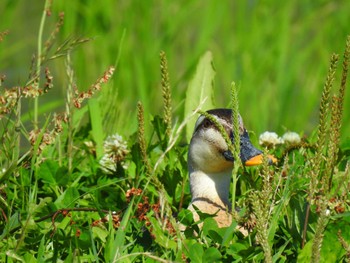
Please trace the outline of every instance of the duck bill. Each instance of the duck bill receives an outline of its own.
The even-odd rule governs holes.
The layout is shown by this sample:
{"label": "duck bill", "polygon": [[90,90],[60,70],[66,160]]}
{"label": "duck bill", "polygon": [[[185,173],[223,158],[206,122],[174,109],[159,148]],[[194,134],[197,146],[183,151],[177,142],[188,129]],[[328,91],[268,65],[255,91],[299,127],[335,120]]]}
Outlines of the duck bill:
{"label": "duck bill", "polygon": [[[255,148],[250,141],[248,133],[245,131],[243,135],[241,135],[240,140],[241,147],[240,150],[240,157],[243,164],[243,165],[248,166],[255,166],[263,163],[264,156],[262,151]],[[233,153],[232,155],[231,151],[228,150],[224,152],[223,151],[223,155],[226,160],[229,161],[233,162],[234,160]],[[269,164],[272,164],[277,163],[277,159],[273,156],[268,154]]]}
{"label": "duck bill", "polygon": [[[262,151],[259,150],[254,147],[250,141],[249,137],[247,133],[246,133],[241,136],[241,148],[240,157],[242,161],[242,163],[246,166],[253,166],[258,165],[263,163],[263,155]],[[272,164],[277,162],[277,160],[274,156],[270,155],[268,155],[269,163]]]}
{"label": "duck bill", "polygon": [[[245,166],[253,166],[258,165],[263,163],[263,154],[259,154],[251,158],[244,163]],[[268,155],[269,164],[272,164],[277,163],[277,159],[272,155]]]}

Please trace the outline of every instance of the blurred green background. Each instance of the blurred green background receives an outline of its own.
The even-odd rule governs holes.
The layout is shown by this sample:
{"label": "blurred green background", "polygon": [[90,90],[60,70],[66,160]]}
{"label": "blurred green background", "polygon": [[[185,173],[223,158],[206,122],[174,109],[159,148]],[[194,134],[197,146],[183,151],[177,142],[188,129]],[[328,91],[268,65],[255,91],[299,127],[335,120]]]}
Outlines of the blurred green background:
{"label": "blurred green background", "polygon": [[[92,41],[77,48],[73,54],[73,65],[79,90],[87,89],[109,66],[118,63],[113,79],[99,96],[105,121],[106,134],[117,132],[123,135],[129,135],[136,130],[136,104],[139,100],[143,102],[147,116],[161,114],[162,108],[159,62],[159,51],[164,50],[167,55],[173,98],[174,119],[182,120],[186,89],[200,56],[207,50],[212,51],[216,70],[215,97],[217,107],[229,106],[230,85],[233,80],[239,85],[240,112],[248,129],[258,134],[267,130],[283,133],[288,130],[309,134],[316,128],[320,98],[331,55],[334,51],[342,55],[347,35],[350,34],[350,0],[330,1],[315,0],[295,1],[279,1],[275,0],[257,1],[205,1],[183,0],[178,1],[162,0],[133,1],[127,0],[84,0],[64,1],[52,0],[52,16],[47,18],[44,31],[46,39],[53,29],[60,13],[64,11],[65,21],[57,39],[58,44],[69,36],[93,37]],[[23,85],[28,78],[32,55],[36,53],[39,25],[44,6],[44,1],[1,0],[0,5],[0,31],[9,30],[9,34],[0,45],[0,73],[7,75],[4,87]],[[54,76],[54,89],[40,99],[40,107],[46,111],[58,111],[63,110],[67,81],[64,59],[58,59],[48,64]],[[350,96],[347,90],[344,116],[343,139],[350,133]],[[30,103],[24,110],[32,109]],[[340,69],[337,76],[339,84]]]}

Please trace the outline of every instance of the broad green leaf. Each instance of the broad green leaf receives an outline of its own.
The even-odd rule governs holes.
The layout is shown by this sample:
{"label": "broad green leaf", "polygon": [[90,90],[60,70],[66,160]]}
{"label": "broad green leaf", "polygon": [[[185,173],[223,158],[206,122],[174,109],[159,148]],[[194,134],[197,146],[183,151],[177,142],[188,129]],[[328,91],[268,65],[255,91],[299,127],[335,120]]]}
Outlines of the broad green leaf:
{"label": "broad green leaf", "polygon": [[55,180],[57,185],[62,186],[66,186],[71,178],[70,179],[69,173],[67,167],[66,167],[63,166],[58,168],[54,176],[55,176]]}
{"label": "broad green leaf", "polygon": [[201,263],[202,261],[202,257],[204,252],[203,247],[203,245],[198,243],[194,243],[189,249],[189,257],[193,263]]}
{"label": "broad green leaf", "polygon": [[218,229],[218,225],[217,223],[213,217],[209,217],[205,218],[203,222],[203,226],[202,231],[203,229],[203,234],[208,235],[209,235],[209,231],[218,231],[219,227]]}
{"label": "broad green leaf", "polygon": [[55,202],[54,202],[58,209],[66,208],[68,207],[72,207],[72,206],[74,203],[79,197],[80,196],[78,190],[74,187],[70,187],[66,189],[66,190],[62,195],[57,198]]}
{"label": "broad green leaf", "polygon": [[350,231],[349,233],[350,225],[348,222],[338,220],[328,225],[324,234],[324,239],[322,244],[321,253],[321,262],[340,262],[340,259],[345,256],[346,252],[342,246],[338,238],[337,234],[340,229],[341,235],[349,245],[350,239]]}
{"label": "broad green leaf", "polygon": [[222,257],[222,256],[218,249],[213,247],[211,247],[206,250],[205,251],[202,257],[202,262],[219,262]]}
{"label": "broad green leaf", "polygon": [[8,169],[5,169],[7,170],[3,173],[0,173],[0,184],[1,184],[5,181],[11,176],[13,172],[16,168],[17,167],[17,163],[15,162],[13,163],[12,163]]}
{"label": "broad green leaf", "polygon": [[163,230],[159,224],[159,223],[155,217],[149,217],[149,219],[152,225],[152,233],[155,237],[155,240],[158,244],[167,249],[175,250],[177,245],[177,244],[170,236],[166,235],[167,232]]}
{"label": "broad green leaf", "polygon": [[63,230],[67,228],[67,226],[71,224],[71,218],[69,216],[65,216],[67,217],[64,217],[62,221],[57,225],[57,229],[61,229]]}
{"label": "broad green leaf", "polygon": [[237,222],[233,221],[235,222],[232,222],[230,226],[226,229],[222,239],[221,246],[228,246],[232,240],[233,238],[234,233],[237,226]]}
{"label": "broad green leaf", "polygon": [[11,230],[19,226],[20,224],[20,219],[19,221],[20,216],[18,212],[15,212],[10,218],[4,228],[2,233],[0,237],[0,241],[1,240],[7,236],[7,234],[9,234]]}
{"label": "broad green leaf", "polygon": [[106,229],[103,229],[99,227],[93,227],[92,230],[92,234],[94,238],[98,238],[105,243],[109,233]]}
{"label": "broad green leaf", "polygon": [[[212,64],[212,53],[208,50],[200,59],[199,63],[197,65],[196,71],[188,86],[186,94],[185,107],[185,118],[191,114],[202,103],[204,99],[206,99],[204,103],[201,108],[203,110],[208,110],[214,108],[213,103],[213,86],[215,74],[215,71]],[[186,137],[188,142],[189,142],[193,132],[194,126],[197,118],[192,118],[188,123],[186,130]]]}
{"label": "broad green leaf", "polygon": [[182,224],[186,226],[188,226],[192,224],[193,224],[194,220],[193,219],[193,214],[190,210],[186,209],[182,209],[182,211],[181,209],[178,215],[178,221]]}
{"label": "broad green leaf", "polygon": [[[44,261],[39,261],[37,260],[32,252],[26,252],[23,257],[25,263],[35,263],[42,262]],[[15,262],[17,262],[16,260]]]}
{"label": "broad green leaf", "polygon": [[54,185],[56,185],[55,175],[58,168],[58,163],[52,160],[47,160],[41,164],[38,173],[38,178],[42,179],[44,183],[47,183],[53,186]]}
{"label": "broad green leaf", "polygon": [[251,245],[243,243],[235,242],[237,243],[232,244],[227,248],[227,252],[228,254],[237,256],[241,250],[242,251],[247,250],[247,247]]}

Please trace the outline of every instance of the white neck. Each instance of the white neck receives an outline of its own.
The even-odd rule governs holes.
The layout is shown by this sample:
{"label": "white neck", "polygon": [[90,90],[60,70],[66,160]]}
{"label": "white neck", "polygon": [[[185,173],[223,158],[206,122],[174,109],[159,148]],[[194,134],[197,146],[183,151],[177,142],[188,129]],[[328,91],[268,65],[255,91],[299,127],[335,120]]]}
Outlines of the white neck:
{"label": "white neck", "polygon": [[190,184],[192,196],[192,202],[201,198],[208,199],[213,202],[219,205],[226,206],[230,208],[231,206],[229,200],[229,191],[231,174],[231,170],[226,171],[221,173],[207,174],[199,170],[190,172]]}

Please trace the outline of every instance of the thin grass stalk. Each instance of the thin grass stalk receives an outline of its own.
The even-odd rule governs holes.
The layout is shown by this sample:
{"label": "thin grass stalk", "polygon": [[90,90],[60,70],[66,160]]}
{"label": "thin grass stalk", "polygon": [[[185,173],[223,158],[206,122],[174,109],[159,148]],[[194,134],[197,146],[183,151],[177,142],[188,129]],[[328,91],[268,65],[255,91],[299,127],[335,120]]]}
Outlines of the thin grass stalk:
{"label": "thin grass stalk", "polygon": [[263,249],[265,258],[265,262],[272,263],[272,249],[269,243],[269,235],[270,219],[272,206],[272,202],[273,192],[270,173],[269,166],[268,150],[265,147],[263,160],[262,171],[259,173],[263,180],[262,188],[261,191],[254,191],[251,197],[254,213],[256,218],[256,222],[257,238],[260,244]]}
{"label": "thin grass stalk", "polygon": [[144,110],[143,106],[141,102],[138,102],[137,107],[138,128],[138,141],[139,143],[142,160],[146,169],[146,173],[153,182],[158,189],[163,189],[164,191],[164,187],[163,185],[158,179],[155,175],[154,170],[155,172],[155,168],[152,169],[149,159],[147,155],[147,146],[145,136],[145,129],[144,114]]}
{"label": "thin grass stalk", "polygon": [[325,158],[324,153],[327,146],[326,140],[329,132],[329,124],[328,120],[329,114],[329,110],[330,92],[333,85],[336,70],[339,57],[337,54],[332,54],[330,61],[330,66],[328,71],[321,98],[319,114],[319,122],[317,136],[316,148],[316,152],[314,156],[311,160],[310,179],[310,183],[306,210],[306,214],[305,218],[303,231],[302,236],[302,242],[301,247],[304,247],[306,240],[306,236],[309,218],[310,212],[310,205],[315,202],[316,198],[316,194],[318,191],[317,187],[321,173],[322,168],[321,165],[322,162]]}
{"label": "thin grass stalk", "polygon": [[61,136],[58,136],[56,140],[57,140],[57,151],[58,159],[58,163],[61,168],[62,165],[63,156],[62,153],[62,145]]}
{"label": "thin grass stalk", "polygon": [[342,246],[345,250],[346,251],[346,255],[345,262],[350,262],[350,244],[343,238],[341,230],[339,230],[337,234],[338,239]]}
{"label": "thin grass stalk", "polygon": [[21,94],[20,96],[21,90],[19,86],[18,89],[18,100],[16,106],[17,106],[16,111],[15,130],[15,141],[16,139],[15,146],[13,151],[12,162],[16,164],[19,158],[21,143],[21,137],[20,133],[21,125]]}
{"label": "thin grass stalk", "polygon": [[343,56],[342,74],[341,83],[338,94],[339,100],[338,106],[338,110],[341,115],[340,114],[340,119],[342,119],[343,105],[344,100],[345,96],[345,92],[348,74],[348,70],[350,61],[350,34],[347,38],[345,50]]}
{"label": "thin grass stalk", "polygon": [[325,180],[320,181],[323,182],[322,186],[324,194],[327,194],[330,190],[332,181],[332,177],[336,163],[339,149],[340,136],[341,120],[341,114],[342,116],[341,110],[343,110],[339,108],[340,98],[334,95],[332,98],[331,110],[330,131],[330,135],[328,148],[326,161],[325,166],[324,174]]}
{"label": "thin grass stalk", "polygon": [[330,67],[328,71],[325,84],[323,90],[320,104],[318,132],[317,135],[316,152],[314,158],[312,159],[313,167],[311,170],[310,187],[309,198],[309,202],[313,199],[317,189],[318,178],[320,174],[321,164],[322,160],[324,160],[324,152],[327,145],[326,141],[329,127],[328,118],[329,114],[329,110],[330,92],[333,85],[336,70],[339,56],[336,54],[332,54],[330,62]]}
{"label": "thin grass stalk", "polygon": [[73,163],[73,128],[74,130],[73,123],[73,117],[74,107],[73,103],[74,91],[73,85],[74,87],[74,73],[73,69],[72,69],[70,52],[68,52],[66,56],[66,72],[68,79],[68,83],[66,95],[66,107],[67,123],[68,129],[67,133],[68,137],[67,142],[67,149],[68,169],[68,173],[71,174]]}
{"label": "thin grass stalk", "polygon": [[[269,204],[271,200],[271,198],[273,191],[271,182],[271,178],[269,166],[268,152],[268,148],[264,148],[264,157],[262,166],[262,170],[260,176],[262,177],[263,181],[263,185],[262,192],[261,190],[263,200],[267,202],[264,202],[264,208],[269,208]],[[267,216],[271,213],[269,212],[268,211]],[[266,210],[269,211],[270,209]]]}
{"label": "thin grass stalk", "polygon": [[[37,43],[37,52],[36,73],[37,82],[38,86],[40,82],[40,76],[42,60],[42,51],[43,33],[47,12],[48,11],[52,1],[48,0],[46,0],[45,3],[44,8],[41,19],[39,29]],[[38,128],[38,112],[39,98],[37,95],[34,99],[34,129],[37,130]],[[39,86],[35,87],[38,88],[38,87]]]}
{"label": "thin grass stalk", "polygon": [[[39,147],[43,138],[43,136],[48,126],[49,122],[50,116],[48,116],[47,120],[38,135],[32,150],[32,155],[30,169],[30,182],[32,182],[29,189],[27,207],[22,209],[24,209],[27,211],[26,220],[22,228],[21,234],[18,240],[15,251],[17,251],[21,247],[24,240],[26,234],[27,228],[30,224],[29,224],[34,212],[35,212],[37,202],[38,186],[38,171],[40,159],[39,158]],[[25,203],[23,200],[23,204]]]}
{"label": "thin grass stalk", "polygon": [[320,262],[320,257],[322,244],[324,235],[324,231],[327,225],[328,221],[327,199],[326,196],[321,196],[320,203],[320,211],[321,209],[320,215],[317,221],[314,238],[312,246],[311,257],[311,261],[312,263],[316,263]]}
{"label": "thin grass stalk", "polygon": [[272,263],[272,255],[271,248],[268,241],[268,229],[266,225],[265,218],[266,210],[265,212],[261,206],[261,202],[263,202],[258,200],[262,197],[260,197],[259,193],[255,192],[252,196],[252,205],[255,212],[254,213],[256,217],[256,221],[257,239],[264,252],[265,260],[266,263]]}
{"label": "thin grass stalk", "polygon": [[[119,114],[109,114],[108,112],[113,109],[117,109],[123,108],[120,104],[118,99],[119,95],[119,91],[118,90],[114,88],[115,83],[111,88],[107,89],[103,97],[103,103],[107,103],[105,107],[103,107],[104,113],[103,124],[107,133],[110,133],[110,131],[115,131],[118,127],[118,122]],[[114,68],[118,69],[120,59],[123,49],[124,42],[126,33],[126,29],[124,29],[118,45],[118,51],[114,65]]]}
{"label": "thin grass stalk", "polygon": [[152,171],[152,168],[149,161],[147,154],[147,148],[145,136],[145,127],[144,114],[144,110],[143,106],[141,102],[138,102],[137,107],[138,130],[138,140],[140,148],[141,156],[142,156],[142,160],[145,166],[147,175],[151,175]]}
{"label": "thin grass stalk", "polygon": [[235,211],[236,192],[236,188],[238,175],[238,171],[242,164],[241,162],[240,155],[240,136],[239,109],[238,94],[236,86],[234,82],[232,82],[231,87],[231,98],[232,116],[232,120],[233,140],[233,144],[230,145],[230,150],[232,153],[234,157],[234,161],[232,173],[232,181],[233,179],[232,188],[232,211]]}
{"label": "thin grass stalk", "polygon": [[342,77],[341,84],[337,95],[332,96],[330,128],[329,131],[329,141],[328,148],[325,160],[325,169],[321,181],[322,195],[319,202],[320,211],[320,215],[317,222],[314,239],[312,247],[312,253],[311,262],[319,263],[320,259],[320,255],[324,232],[328,222],[328,212],[327,207],[328,195],[331,189],[332,177],[336,163],[339,149],[340,135],[343,107],[343,103],[345,95],[345,90],[347,77],[350,48],[350,38],[348,37],[344,54]]}
{"label": "thin grass stalk", "polygon": [[348,36],[347,39],[345,50],[343,55],[342,74],[340,87],[338,91],[338,95],[333,99],[332,103],[333,103],[331,108],[332,110],[330,139],[331,145],[331,149],[330,156],[332,161],[326,169],[326,171],[330,171],[331,173],[329,177],[328,187],[331,188],[332,183],[333,171],[336,161],[339,149],[340,138],[340,134],[342,122],[343,112],[343,106],[345,97],[346,83],[347,83],[348,71],[350,56],[350,36]]}
{"label": "thin grass stalk", "polygon": [[162,92],[164,107],[164,121],[166,125],[166,131],[167,141],[170,138],[172,130],[172,118],[171,91],[169,77],[166,55],[164,51],[161,51],[160,55],[160,59],[161,77]]}
{"label": "thin grass stalk", "polygon": [[261,233],[262,243],[263,248],[265,257],[265,262],[272,262],[272,249],[269,243],[268,238],[270,223],[270,216],[272,213],[272,198],[273,194],[272,183],[269,166],[268,149],[265,147],[261,175],[263,179],[263,187],[261,193],[261,197],[260,199],[262,212],[264,221],[260,222],[263,224],[264,228],[263,232]]}

